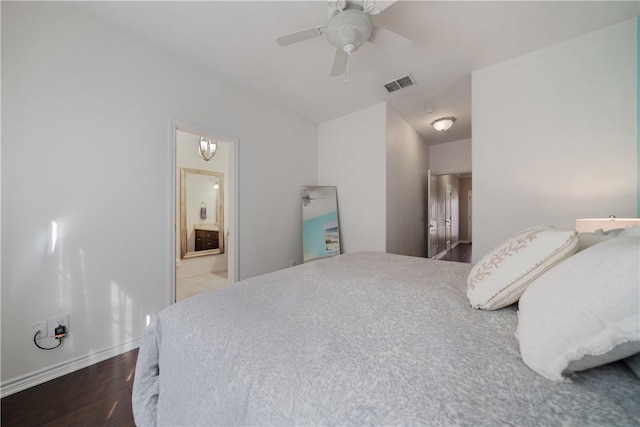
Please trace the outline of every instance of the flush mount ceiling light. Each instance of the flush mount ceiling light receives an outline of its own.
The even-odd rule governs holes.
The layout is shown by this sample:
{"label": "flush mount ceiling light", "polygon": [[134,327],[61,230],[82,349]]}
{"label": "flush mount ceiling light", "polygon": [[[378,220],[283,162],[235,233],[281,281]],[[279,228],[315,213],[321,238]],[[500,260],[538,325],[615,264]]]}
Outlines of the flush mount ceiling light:
{"label": "flush mount ceiling light", "polygon": [[199,151],[202,158],[206,161],[211,160],[215,155],[217,151],[217,141],[202,137],[201,136],[199,144]]}
{"label": "flush mount ceiling light", "polygon": [[441,131],[445,131],[451,128],[456,119],[455,117],[442,117],[431,122],[431,124],[436,130]]}

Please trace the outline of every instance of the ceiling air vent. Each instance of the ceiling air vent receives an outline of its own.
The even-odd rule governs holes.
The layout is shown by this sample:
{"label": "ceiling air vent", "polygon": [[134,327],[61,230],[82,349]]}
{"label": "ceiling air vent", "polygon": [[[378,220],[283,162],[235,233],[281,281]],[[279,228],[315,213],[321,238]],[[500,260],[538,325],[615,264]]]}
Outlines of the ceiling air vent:
{"label": "ceiling air vent", "polygon": [[411,75],[407,75],[409,76],[402,77],[398,79],[388,83],[384,84],[385,89],[390,93],[398,90],[415,84],[415,81]]}

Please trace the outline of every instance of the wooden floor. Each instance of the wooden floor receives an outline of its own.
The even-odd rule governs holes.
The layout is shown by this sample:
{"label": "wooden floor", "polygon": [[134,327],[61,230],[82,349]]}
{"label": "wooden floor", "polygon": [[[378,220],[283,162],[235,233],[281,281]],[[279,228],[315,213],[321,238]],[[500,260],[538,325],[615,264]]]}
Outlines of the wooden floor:
{"label": "wooden floor", "polygon": [[460,243],[457,245],[441,258],[439,260],[450,261],[454,261],[467,263],[471,263],[471,250],[472,248],[471,243]]}
{"label": "wooden floor", "polygon": [[1,427],[18,426],[22,427],[35,426],[134,426],[131,403],[133,376],[137,354],[137,349],[26,390],[1,399]]}

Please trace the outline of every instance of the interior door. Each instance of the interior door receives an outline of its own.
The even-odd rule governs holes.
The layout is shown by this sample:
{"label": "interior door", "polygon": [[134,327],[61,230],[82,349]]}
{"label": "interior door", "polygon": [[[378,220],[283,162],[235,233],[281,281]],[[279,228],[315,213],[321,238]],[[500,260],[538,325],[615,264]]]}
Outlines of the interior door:
{"label": "interior door", "polygon": [[445,189],[445,249],[447,252],[451,250],[452,230],[452,185],[447,183]]}
{"label": "interior door", "polygon": [[428,171],[428,179],[427,216],[427,222],[425,225],[425,230],[427,245],[427,258],[434,258],[438,253],[437,224],[437,177],[431,174],[431,171]]}
{"label": "interior door", "polygon": [[468,190],[468,213],[467,211],[468,219],[468,225],[467,229],[468,231],[468,235],[467,239],[471,244],[472,240],[472,190]]}

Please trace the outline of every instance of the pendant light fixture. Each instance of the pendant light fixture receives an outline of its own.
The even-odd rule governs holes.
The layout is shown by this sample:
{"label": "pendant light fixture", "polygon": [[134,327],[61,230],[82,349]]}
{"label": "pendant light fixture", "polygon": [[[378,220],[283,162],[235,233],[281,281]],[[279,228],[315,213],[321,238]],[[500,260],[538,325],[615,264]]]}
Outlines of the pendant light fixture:
{"label": "pendant light fixture", "polygon": [[202,158],[206,161],[211,160],[215,155],[217,151],[217,141],[203,137],[201,137],[199,143],[199,151]]}

